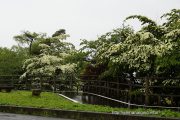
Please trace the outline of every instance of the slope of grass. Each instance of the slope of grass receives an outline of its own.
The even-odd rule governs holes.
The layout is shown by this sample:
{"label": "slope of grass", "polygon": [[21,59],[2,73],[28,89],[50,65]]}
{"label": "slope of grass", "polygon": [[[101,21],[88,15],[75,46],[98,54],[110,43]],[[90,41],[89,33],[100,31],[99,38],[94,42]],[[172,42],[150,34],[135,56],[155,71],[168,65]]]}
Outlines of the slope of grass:
{"label": "slope of grass", "polygon": [[30,91],[14,91],[10,93],[6,93],[0,92],[0,104],[3,105],[25,106],[29,107],[46,108],[58,109],[69,110],[87,111],[100,112],[116,113],[127,114],[135,114],[149,116],[155,116],[172,117],[176,117],[180,118],[180,113],[178,112],[174,112],[169,110],[165,110],[159,111],[161,110],[143,109],[137,109],[119,108],[115,108],[104,106],[93,105],[85,104],[74,103],[65,99],[57,94],[53,93],[43,92],[40,97],[34,97],[32,96]]}

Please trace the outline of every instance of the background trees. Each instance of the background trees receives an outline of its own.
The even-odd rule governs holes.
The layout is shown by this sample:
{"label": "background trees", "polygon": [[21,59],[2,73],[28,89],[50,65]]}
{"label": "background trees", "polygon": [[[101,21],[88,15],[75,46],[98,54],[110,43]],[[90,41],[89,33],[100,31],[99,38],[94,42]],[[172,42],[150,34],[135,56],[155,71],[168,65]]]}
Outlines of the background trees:
{"label": "background trees", "polygon": [[137,19],[142,23],[142,27],[140,31],[134,32],[133,29],[127,26],[123,26],[123,27],[112,31],[105,34],[98,38],[98,40],[92,41],[83,40],[81,45],[85,45],[81,48],[91,55],[91,61],[96,61],[93,66],[96,66],[104,64],[106,67],[103,66],[104,69],[102,71],[99,75],[108,75],[108,74],[112,77],[116,75],[121,75],[123,72],[126,73],[132,74],[133,71],[138,72],[140,76],[161,76],[165,75],[166,77],[171,76],[177,77],[179,73],[179,42],[180,37],[179,34],[180,11],[173,9],[172,11],[162,16],[165,20],[164,23],[159,25],[154,21],[144,16],[139,15],[135,15],[127,17],[125,21],[132,19]]}
{"label": "background trees", "polygon": [[[100,36],[97,40],[93,40],[89,41],[84,39],[81,43],[81,48],[78,50],[76,50],[74,45],[68,42],[66,42],[66,38],[69,36],[64,29],[57,30],[52,36],[47,36],[46,33],[39,33],[26,31],[22,32],[22,34],[14,36],[14,39],[18,42],[18,46],[11,47],[13,49],[2,48],[0,49],[1,69],[1,74],[21,74],[22,72],[26,74],[33,75],[41,74],[54,75],[56,69],[66,70],[64,68],[71,68],[79,74],[90,75],[98,75],[101,79],[110,77],[113,81],[114,76],[122,76],[126,74],[132,75],[133,72],[135,72],[140,76],[155,76],[176,77],[180,76],[179,69],[180,71],[180,57],[179,53],[180,39],[180,10],[174,9],[171,11],[163,15],[164,23],[158,25],[156,22],[144,16],[138,15],[133,15],[126,18],[125,22],[130,19],[138,19],[142,24],[142,28],[138,31],[134,31],[132,27],[123,25],[119,28]],[[21,69],[23,64],[24,71]]]}
{"label": "background trees", "polygon": [[23,63],[28,57],[24,49],[19,47],[13,47],[12,49],[4,48],[0,48],[0,75],[18,75],[23,73],[23,71],[22,67]]}
{"label": "background trees", "polygon": [[[180,27],[179,29],[180,15],[180,11],[173,9],[172,11],[162,16],[165,20],[165,22],[159,25],[154,21],[144,16],[139,15],[135,15],[127,17],[125,21],[132,19],[138,19],[142,23],[142,27],[139,31],[135,32],[130,28],[128,26],[121,28],[115,30],[99,37],[98,40],[92,41],[88,41],[84,40],[81,44],[84,45],[83,50],[87,52],[91,56],[89,65],[86,68],[84,74],[87,75],[93,74],[97,75],[101,79],[112,81],[117,80],[116,77],[119,76],[123,77],[125,75],[129,75],[125,77],[133,77],[134,71],[139,77],[143,77],[146,79],[140,81],[141,84],[145,86],[143,91],[145,94],[145,103],[148,104],[149,102],[149,98],[148,94],[153,93],[157,93],[157,91],[149,90],[149,85],[166,85],[171,86],[172,84],[178,86],[180,85],[178,80],[172,80],[168,78],[173,77],[179,77],[180,73],[179,71],[180,69],[179,62],[180,64],[179,53],[180,49],[179,47],[180,33],[179,35]],[[167,80],[162,81],[155,79],[151,79],[159,76],[163,77]],[[134,91],[142,91],[140,88]],[[173,93],[168,93],[168,89],[165,94],[171,94]],[[133,79],[129,82],[134,82]],[[174,91],[175,94],[179,91]],[[164,94],[162,91],[160,94]]]}
{"label": "background trees", "polygon": [[[133,91],[135,93],[142,94],[142,92],[146,93],[146,103],[149,104],[149,93],[158,94],[172,94],[167,88],[164,93],[164,90],[149,89],[148,85],[172,86],[170,85],[180,86],[180,81],[170,79],[170,77],[180,77],[180,10],[175,9],[163,15],[164,23],[159,24],[147,17],[139,15],[133,15],[126,18],[124,22],[130,19],[138,19],[142,24],[140,31],[134,31],[132,27],[124,24],[119,28],[113,30],[102,35],[95,40],[88,41],[84,38],[81,42],[81,47],[78,51],[73,44],[66,41],[69,36],[64,29],[60,29],[50,36],[47,36],[46,33],[40,33],[25,31],[21,34],[14,37],[18,44],[10,49],[6,48],[0,48],[0,75],[19,75],[29,81],[29,76],[35,76],[36,80],[40,80],[40,77],[45,76],[49,76],[50,80],[49,85],[53,86],[52,81],[54,76],[60,81],[59,85],[61,85],[70,79],[77,80],[79,75],[84,75],[88,76],[93,75],[97,76],[97,80],[102,80],[106,82],[110,81],[117,82],[117,77],[121,77],[118,82],[123,82],[126,84],[139,84],[146,87],[134,89],[131,89],[129,93]],[[133,74],[135,72],[137,77],[144,77],[139,82],[135,81]],[[161,81],[156,77],[167,77]],[[173,93],[178,93],[178,90],[174,90]],[[79,84],[76,80],[74,84]],[[114,85],[110,87],[119,87]],[[65,84],[73,84],[68,82]],[[47,79],[43,80],[47,82]]]}
{"label": "background trees", "polygon": [[[75,49],[74,45],[70,43],[63,41],[70,35],[65,34],[65,30],[61,29],[61,30],[55,32],[52,36],[53,37],[49,37],[44,34],[40,34],[36,33],[37,36],[42,36],[34,38],[34,42],[28,47],[31,47],[31,57],[25,61],[23,67],[25,71],[22,77],[25,77],[29,75],[33,75],[38,76],[40,75],[51,76],[55,75],[56,70],[58,69],[62,70],[63,73],[67,72],[69,70],[65,69],[63,69],[64,65],[67,65],[67,69],[68,67],[69,65],[69,69],[74,69],[71,67],[75,67],[75,64],[71,63],[73,64],[70,65],[67,60],[65,63],[65,60]],[[74,71],[70,70],[69,71],[75,72],[75,69]]]}

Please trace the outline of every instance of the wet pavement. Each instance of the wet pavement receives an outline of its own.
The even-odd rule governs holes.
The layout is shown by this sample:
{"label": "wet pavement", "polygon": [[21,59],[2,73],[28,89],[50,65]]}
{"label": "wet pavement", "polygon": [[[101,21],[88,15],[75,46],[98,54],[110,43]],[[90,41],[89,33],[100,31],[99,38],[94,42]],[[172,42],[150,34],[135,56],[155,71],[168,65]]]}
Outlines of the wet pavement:
{"label": "wet pavement", "polygon": [[0,113],[0,120],[74,120],[72,119],[68,119],[58,118],[46,117],[36,116],[26,115],[18,114],[4,113]]}

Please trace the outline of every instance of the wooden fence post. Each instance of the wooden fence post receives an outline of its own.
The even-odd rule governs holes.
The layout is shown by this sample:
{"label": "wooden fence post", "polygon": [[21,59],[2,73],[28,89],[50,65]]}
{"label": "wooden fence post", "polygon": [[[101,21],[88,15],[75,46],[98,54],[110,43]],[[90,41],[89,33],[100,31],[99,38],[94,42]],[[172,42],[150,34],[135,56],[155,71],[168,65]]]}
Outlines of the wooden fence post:
{"label": "wooden fence post", "polygon": [[127,82],[129,82],[129,89],[128,94],[129,98],[128,103],[128,108],[131,108],[131,104],[130,106],[131,102],[131,98],[132,92],[131,94],[132,90],[132,86],[131,79]]}
{"label": "wooden fence post", "polygon": [[145,77],[145,105],[149,105],[149,82],[150,82],[148,77]]}
{"label": "wooden fence post", "polygon": [[119,84],[119,79],[117,79],[117,85],[116,83],[117,87],[117,97],[116,95],[117,99],[119,99],[120,92],[119,87],[120,87]]}
{"label": "wooden fence post", "polygon": [[14,76],[12,76],[11,79],[11,86],[14,86]]}
{"label": "wooden fence post", "polygon": [[56,82],[57,76],[56,75],[53,77],[54,79],[53,78],[54,88],[53,92],[56,92]]}
{"label": "wooden fence post", "polygon": [[109,91],[110,93],[109,88],[109,82],[110,81],[106,80],[106,96],[109,97]]}
{"label": "wooden fence post", "polygon": [[158,104],[160,107],[161,103],[161,96],[157,96],[158,98]]}
{"label": "wooden fence post", "polygon": [[40,88],[42,92],[42,83],[43,85],[42,80],[42,76],[40,74]]}

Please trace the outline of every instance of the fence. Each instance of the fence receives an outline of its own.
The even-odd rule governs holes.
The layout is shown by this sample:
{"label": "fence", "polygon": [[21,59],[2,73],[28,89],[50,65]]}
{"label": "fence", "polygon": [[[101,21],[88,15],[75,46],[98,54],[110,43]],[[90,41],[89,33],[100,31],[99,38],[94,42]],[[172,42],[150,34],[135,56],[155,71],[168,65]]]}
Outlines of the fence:
{"label": "fence", "polygon": [[15,89],[20,90],[30,90],[33,88],[38,88],[42,90],[43,91],[51,91],[56,92],[73,90],[86,92],[95,94],[107,97],[121,101],[123,106],[128,107],[126,106],[145,107],[160,108],[163,106],[167,106],[162,108],[170,108],[179,109],[180,105],[180,86],[165,86],[161,83],[166,80],[172,80],[179,81],[180,79],[180,78],[148,78],[152,82],[153,81],[157,81],[152,84],[153,83],[149,83],[149,85],[144,84],[147,78],[130,78],[117,77],[113,80],[109,79],[103,80],[98,78],[98,76],[92,76],[94,75],[91,76],[78,76],[77,79],[72,76],[29,76],[25,79],[20,79],[20,76],[0,76],[0,86],[3,84],[8,84],[12,86],[14,86]]}
{"label": "fence", "polygon": [[13,76],[0,76],[0,86],[9,85],[7,86],[12,86],[17,90],[30,90],[36,88],[41,89],[43,91],[51,91],[55,92],[67,90],[73,90],[77,87],[78,81],[77,81],[71,76],[28,76],[24,79],[21,79],[19,75],[15,75]]}
{"label": "fence", "polygon": [[[124,106],[128,106],[141,107],[162,108],[167,108],[180,109],[180,86],[171,86],[173,85],[166,86],[162,85],[163,81],[170,80],[179,81],[180,79],[180,78],[126,78],[118,77],[114,80],[101,80],[96,77],[98,76],[83,76],[83,79],[87,79],[83,81],[84,85],[83,86],[83,91],[105,96],[108,97],[118,100],[120,100]],[[157,81],[154,83],[147,83],[150,85],[144,84],[147,79],[150,82]]]}

